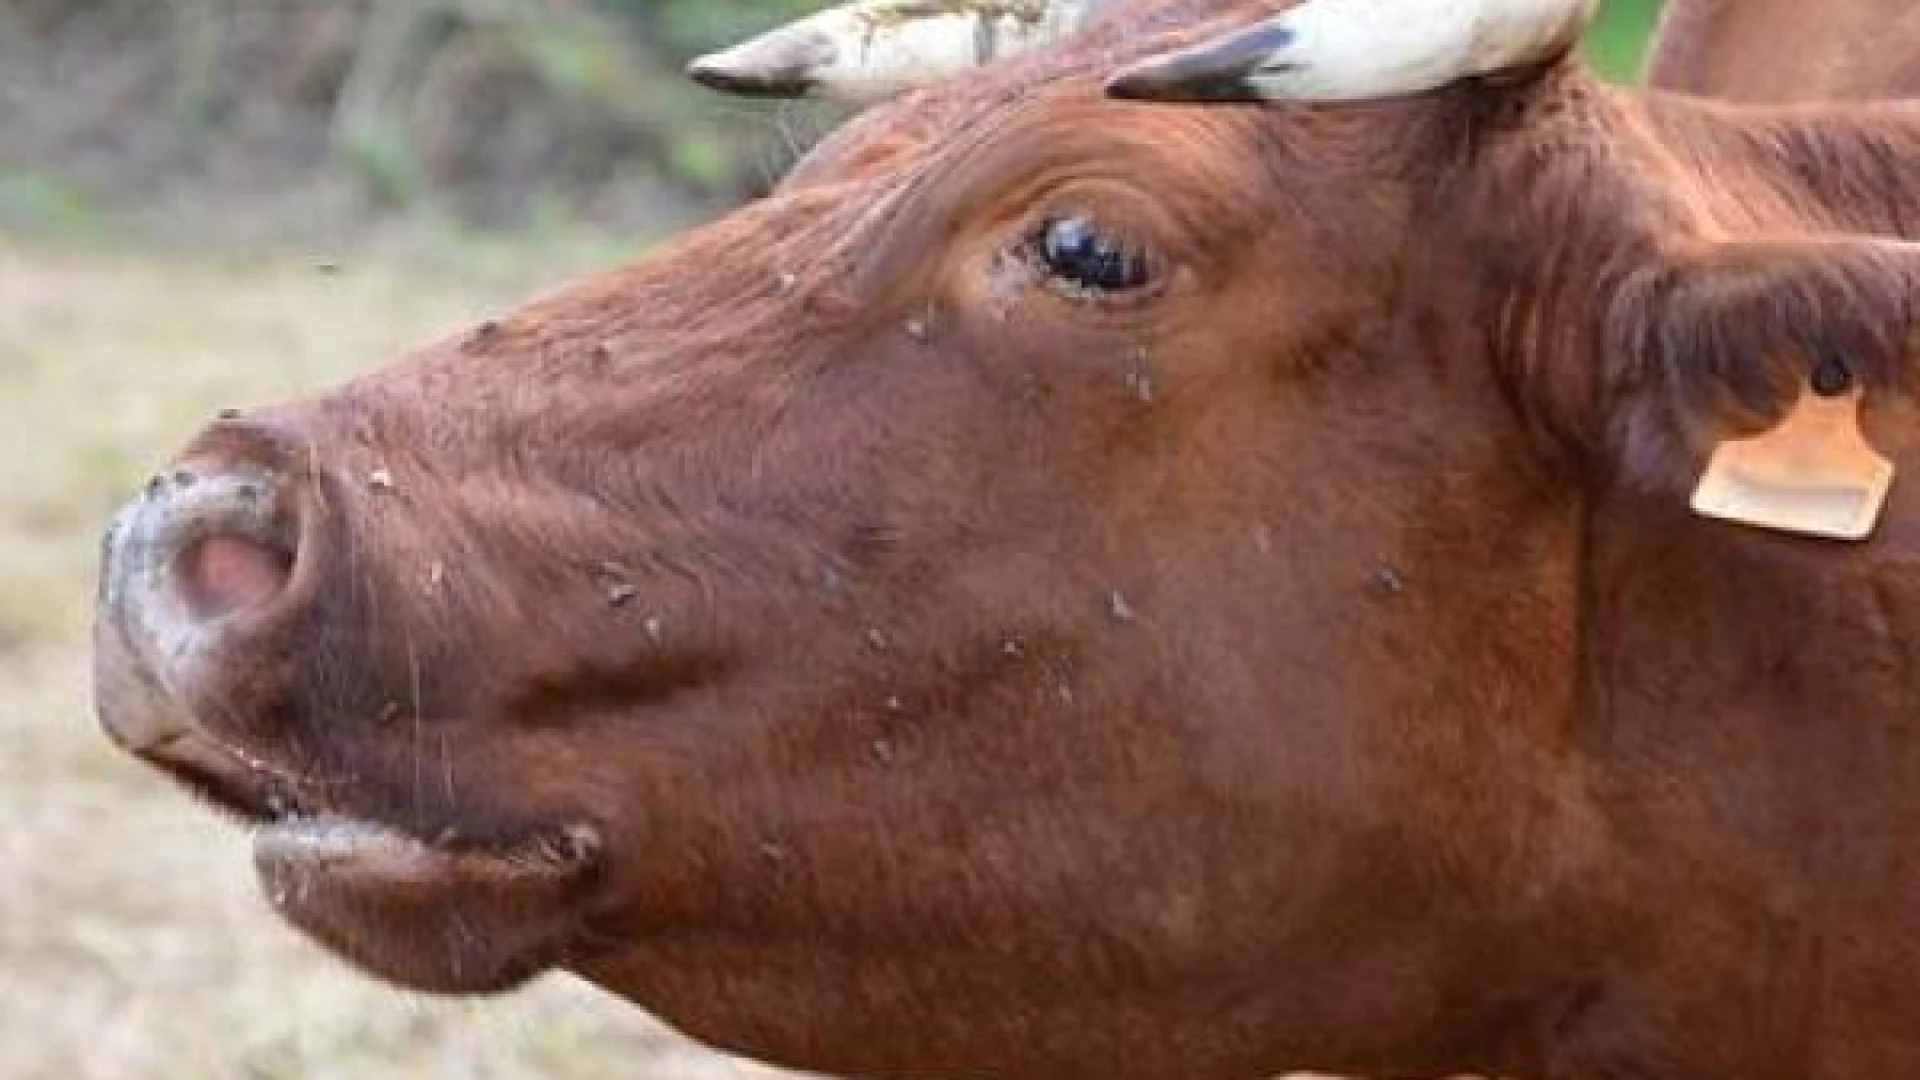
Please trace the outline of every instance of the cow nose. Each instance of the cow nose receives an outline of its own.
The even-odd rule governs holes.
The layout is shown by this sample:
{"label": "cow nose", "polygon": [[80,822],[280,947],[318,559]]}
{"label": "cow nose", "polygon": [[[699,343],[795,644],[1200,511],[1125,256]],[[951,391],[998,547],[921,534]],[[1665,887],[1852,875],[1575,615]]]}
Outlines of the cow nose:
{"label": "cow nose", "polygon": [[177,470],[169,483],[163,484],[152,538],[160,552],[173,556],[166,570],[181,606],[193,619],[204,622],[264,605],[283,589],[291,573],[295,553],[282,540],[272,512],[274,481],[248,472],[204,471],[190,467]]}
{"label": "cow nose", "polygon": [[300,509],[293,468],[294,444],[280,425],[228,418],[212,426],[175,465],[153,478],[139,497],[117,518],[110,534],[106,580],[126,586],[120,601],[153,605],[192,624],[204,624],[267,605],[287,586],[298,555]]}
{"label": "cow nose", "polygon": [[230,418],[211,427],[176,464],[158,475],[112,520],[103,545],[97,650],[101,716],[116,739],[135,750],[179,735],[175,713],[147,699],[163,688],[180,686],[198,659],[249,617],[263,617],[281,601],[295,575],[301,549],[302,500],[292,441],[276,426]]}

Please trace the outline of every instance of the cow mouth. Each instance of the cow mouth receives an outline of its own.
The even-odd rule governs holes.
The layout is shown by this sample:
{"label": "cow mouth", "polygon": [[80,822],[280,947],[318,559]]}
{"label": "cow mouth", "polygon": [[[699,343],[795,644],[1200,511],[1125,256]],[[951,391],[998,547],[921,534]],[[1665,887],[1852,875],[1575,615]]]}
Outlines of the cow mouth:
{"label": "cow mouth", "polygon": [[531,871],[592,860],[595,847],[594,830],[583,824],[485,837],[467,836],[457,823],[402,825],[362,816],[341,808],[328,794],[338,783],[310,780],[197,730],[142,752],[141,756],[207,803],[253,829],[257,851],[292,860],[309,847],[322,860],[336,864],[351,861],[356,850],[378,859],[404,851],[411,860],[492,858],[516,863]]}
{"label": "cow mouth", "polygon": [[602,847],[598,831],[584,822],[470,834],[454,821],[400,823],[343,808],[338,786],[306,779],[196,730],[139,754],[199,797],[252,829],[254,864],[265,896],[278,913],[341,956],[390,981],[428,992],[471,994],[508,989],[565,959],[581,906],[600,868]]}

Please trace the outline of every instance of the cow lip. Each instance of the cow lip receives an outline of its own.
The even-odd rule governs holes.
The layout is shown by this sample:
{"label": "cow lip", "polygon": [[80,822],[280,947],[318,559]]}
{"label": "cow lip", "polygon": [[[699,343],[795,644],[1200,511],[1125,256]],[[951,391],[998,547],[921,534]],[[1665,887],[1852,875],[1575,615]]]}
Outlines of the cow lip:
{"label": "cow lip", "polygon": [[596,861],[600,846],[598,832],[582,823],[533,832],[512,839],[483,842],[468,841],[449,829],[430,841],[396,826],[358,817],[324,812],[316,815],[291,814],[254,830],[254,859],[268,880],[271,900],[283,908],[290,900],[287,883],[303,874],[324,873],[390,887],[431,885],[447,878],[484,878],[497,884],[520,880],[577,876]]}
{"label": "cow lip", "polygon": [[584,944],[585,918],[602,884],[599,833],[583,825],[542,831],[520,840],[480,847],[437,845],[387,825],[330,816],[290,819],[256,830],[253,861],[261,891],[276,913],[319,943],[372,974],[402,986],[431,993],[472,994],[504,991],[575,957]]}
{"label": "cow lip", "polygon": [[289,771],[273,766],[262,759],[195,729],[183,732],[137,752],[139,757],[215,808],[248,825],[268,825],[291,817],[315,814],[311,785]]}
{"label": "cow lip", "polygon": [[564,961],[578,944],[582,916],[603,881],[601,833],[585,823],[541,828],[483,842],[443,835],[431,841],[397,826],[323,812],[317,815],[291,815],[254,830],[253,863],[261,890],[275,912],[325,946],[373,974],[415,990],[459,995],[507,990]]}
{"label": "cow lip", "polygon": [[407,826],[378,820],[331,804],[324,782],[309,779],[197,729],[142,752],[140,756],[208,803],[253,829],[256,861],[292,860],[316,869],[343,866],[357,854],[373,865],[383,861],[396,866],[403,860],[423,869],[431,859],[495,859],[518,870],[555,869],[589,863],[598,852],[598,833],[584,822],[484,838],[467,836],[455,824]]}

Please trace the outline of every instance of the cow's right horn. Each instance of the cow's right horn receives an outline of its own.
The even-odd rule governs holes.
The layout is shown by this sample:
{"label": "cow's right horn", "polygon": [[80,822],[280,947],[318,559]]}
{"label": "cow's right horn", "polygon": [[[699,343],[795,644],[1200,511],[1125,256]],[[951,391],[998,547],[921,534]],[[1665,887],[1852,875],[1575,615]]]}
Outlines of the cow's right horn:
{"label": "cow's right horn", "polygon": [[854,0],[769,32],[737,46],[696,59],[688,68],[690,77],[714,89],[745,95],[785,98],[819,96],[864,107],[991,62],[1043,48],[1070,35],[1109,0]]}
{"label": "cow's right horn", "polygon": [[1600,0],[1310,0],[1276,17],[1190,49],[1151,59],[1121,73],[1108,84],[1115,97],[1168,101],[1357,101],[1421,93],[1460,79],[1524,67],[1552,59],[1572,47],[1591,22]]}

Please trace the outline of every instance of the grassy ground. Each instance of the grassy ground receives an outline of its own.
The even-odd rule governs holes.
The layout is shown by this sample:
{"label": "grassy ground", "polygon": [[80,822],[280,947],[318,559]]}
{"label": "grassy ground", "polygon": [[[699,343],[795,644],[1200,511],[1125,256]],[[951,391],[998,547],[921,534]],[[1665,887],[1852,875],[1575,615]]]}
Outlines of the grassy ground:
{"label": "grassy ground", "polygon": [[456,265],[387,257],[329,275],[300,260],[223,262],[23,249],[0,238],[0,1078],[7,1080],[572,1080],[689,1080],[767,1076],[695,1051],[625,1007],[560,978],[504,1002],[454,1005],[411,998],[349,972],[279,924],[254,893],[245,837],[109,749],[88,713],[85,642],[97,531],[112,508],[218,407],[273,400],[333,380],[612,254],[581,249],[532,257],[511,251],[461,248]]}

